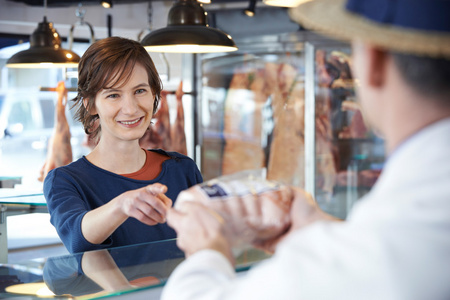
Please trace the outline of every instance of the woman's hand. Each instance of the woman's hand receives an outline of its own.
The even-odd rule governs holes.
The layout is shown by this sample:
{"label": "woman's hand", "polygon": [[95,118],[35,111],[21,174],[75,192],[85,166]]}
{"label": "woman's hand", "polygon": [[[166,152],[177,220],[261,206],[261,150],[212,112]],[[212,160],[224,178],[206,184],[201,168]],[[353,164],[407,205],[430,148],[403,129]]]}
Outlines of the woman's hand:
{"label": "woman's hand", "polygon": [[134,218],[147,225],[155,225],[159,223],[165,223],[167,211],[172,207],[172,200],[168,198],[165,194],[167,191],[167,186],[157,183],[139,189],[126,192],[118,196],[118,204],[121,210],[126,216]]}
{"label": "woman's hand", "polygon": [[172,200],[163,194],[167,192],[167,187],[162,184],[157,183],[135,190],[131,190],[121,194],[104,205],[88,212],[84,217],[82,221],[82,232],[87,241],[94,244],[100,244],[106,240],[118,227],[130,217],[132,217],[150,226],[166,222],[166,215],[172,204]]}

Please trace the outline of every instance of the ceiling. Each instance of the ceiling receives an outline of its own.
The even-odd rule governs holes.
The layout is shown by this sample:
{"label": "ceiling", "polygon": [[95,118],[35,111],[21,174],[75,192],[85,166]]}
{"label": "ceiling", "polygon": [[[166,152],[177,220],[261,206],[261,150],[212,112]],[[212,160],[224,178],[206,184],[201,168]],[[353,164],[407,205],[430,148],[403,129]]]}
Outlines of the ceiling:
{"label": "ceiling", "polygon": [[[47,0],[47,7],[64,7],[77,6],[81,3],[84,5],[99,5],[100,0]],[[171,3],[175,0],[112,0],[114,4],[129,4],[147,2],[167,2]],[[23,3],[27,5],[34,6],[44,6],[44,0],[7,0],[7,1]],[[224,3],[245,2],[249,0],[210,0],[214,3],[221,4],[219,3]],[[259,1],[261,0],[256,0]]]}

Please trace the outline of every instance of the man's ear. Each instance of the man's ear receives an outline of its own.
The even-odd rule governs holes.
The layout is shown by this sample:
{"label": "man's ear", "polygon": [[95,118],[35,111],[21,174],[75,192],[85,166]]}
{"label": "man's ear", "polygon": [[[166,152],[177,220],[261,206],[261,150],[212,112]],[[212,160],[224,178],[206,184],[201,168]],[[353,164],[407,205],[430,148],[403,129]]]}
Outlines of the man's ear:
{"label": "man's ear", "polygon": [[88,111],[90,115],[96,115],[95,104],[89,111],[88,107],[89,99],[87,98],[83,98],[83,105],[87,111]]}
{"label": "man's ear", "polygon": [[368,75],[368,83],[374,87],[379,87],[384,84],[387,77],[386,75],[387,67],[388,60],[390,56],[387,52],[381,49],[374,47],[369,47],[368,52],[368,68],[369,66]]}

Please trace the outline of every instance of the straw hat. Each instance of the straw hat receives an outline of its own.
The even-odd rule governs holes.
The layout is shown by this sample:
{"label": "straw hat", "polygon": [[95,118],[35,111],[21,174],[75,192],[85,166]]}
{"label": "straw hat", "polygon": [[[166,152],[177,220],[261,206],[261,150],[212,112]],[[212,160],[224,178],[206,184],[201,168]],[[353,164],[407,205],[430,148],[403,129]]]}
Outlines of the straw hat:
{"label": "straw hat", "polygon": [[299,23],[304,27],[335,38],[347,40],[358,39],[389,50],[425,56],[450,58],[450,0],[405,0],[401,1],[383,0],[314,0],[290,9],[289,14],[292,20]]}

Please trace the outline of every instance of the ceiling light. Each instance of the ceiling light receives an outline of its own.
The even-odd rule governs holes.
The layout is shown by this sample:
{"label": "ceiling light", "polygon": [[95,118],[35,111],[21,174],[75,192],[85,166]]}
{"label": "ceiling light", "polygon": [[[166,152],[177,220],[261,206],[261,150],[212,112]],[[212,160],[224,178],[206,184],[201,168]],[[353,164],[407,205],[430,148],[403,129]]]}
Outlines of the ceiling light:
{"label": "ceiling light", "polygon": [[112,8],[113,6],[112,0],[103,0],[101,1],[100,1],[102,6],[105,8]]}
{"label": "ceiling light", "polygon": [[17,53],[7,60],[6,66],[10,68],[40,68],[63,67],[77,67],[80,57],[74,52],[70,50],[66,50],[61,47],[61,39],[59,35],[51,22],[47,22],[47,18],[44,16],[43,22],[39,23],[37,29],[30,35],[30,48],[26,50]]}
{"label": "ceiling light", "polygon": [[313,0],[263,0],[263,3],[270,6],[290,7],[295,7],[303,3],[308,2]]}
{"label": "ceiling light", "polygon": [[256,0],[250,0],[249,3],[249,4],[248,8],[244,10],[244,14],[248,16],[249,17],[253,17],[255,14]]}
{"label": "ceiling light", "polygon": [[218,29],[214,28],[208,26],[207,21],[206,13],[202,6],[195,0],[179,0],[173,4],[168,15],[168,27],[153,31],[143,38],[142,43],[148,52],[193,53],[224,52],[236,51],[238,49],[230,35]]}

